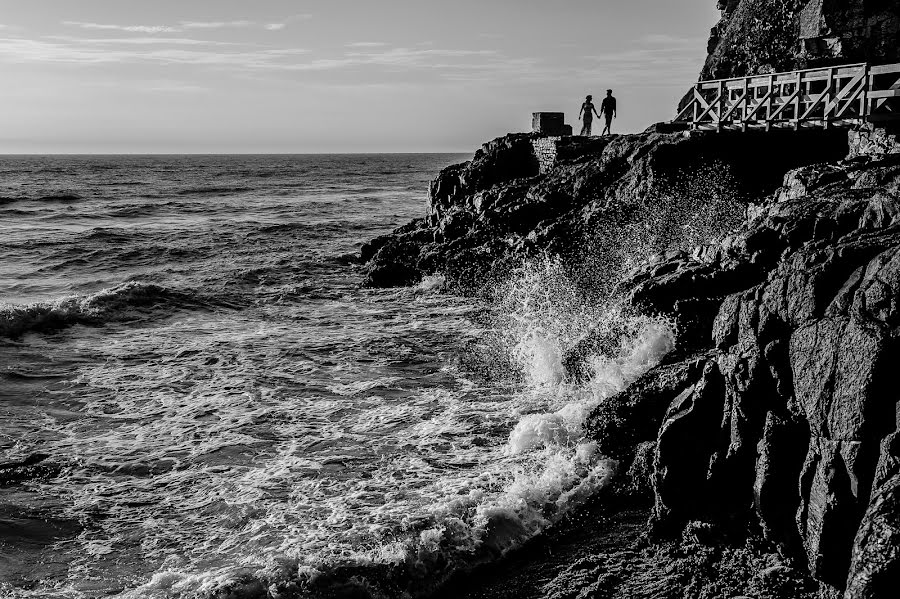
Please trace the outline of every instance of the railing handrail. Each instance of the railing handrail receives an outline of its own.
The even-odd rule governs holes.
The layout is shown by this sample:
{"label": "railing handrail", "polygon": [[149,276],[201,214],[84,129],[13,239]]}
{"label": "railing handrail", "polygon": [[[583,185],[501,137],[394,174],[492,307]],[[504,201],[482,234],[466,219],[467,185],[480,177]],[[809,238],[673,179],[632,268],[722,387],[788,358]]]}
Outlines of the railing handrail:
{"label": "railing handrail", "polygon": [[694,129],[732,129],[738,127],[745,131],[751,128],[763,127],[767,130],[791,124],[796,130],[803,126],[814,127],[846,126],[868,120],[900,120],[900,64],[882,64],[873,66],[867,63],[851,63],[823,67],[710,80],[700,80],[695,83],[679,106],[674,122],[687,123]]}
{"label": "railing handrail", "polygon": [[[862,63],[854,63],[824,67],[804,69],[771,73],[765,73],[728,78],[705,80],[698,80],[694,85],[705,84],[719,84],[725,82],[739,82],[749,79],[766,78],[800,74],[812,72],[825,71],[840,69],[865,68],[869,64],[864,62]],[[898,70],[900,70],[900,64],[897,64]],[[881,66],[893,66],[891,65],[878,65]]]}

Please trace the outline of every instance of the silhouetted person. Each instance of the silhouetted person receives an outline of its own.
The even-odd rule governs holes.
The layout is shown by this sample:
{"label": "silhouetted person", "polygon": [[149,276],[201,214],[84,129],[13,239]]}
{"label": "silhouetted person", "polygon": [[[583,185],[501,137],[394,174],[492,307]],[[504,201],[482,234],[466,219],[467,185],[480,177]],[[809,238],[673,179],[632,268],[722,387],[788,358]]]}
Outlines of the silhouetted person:
{"label": "silhouetted person", "polygon": [[583,118],[583,126],[580,135],[585,136],[590,136],[593,117],[594,113],[599,119],[601,114],[598,114],[592,102],[592,95],[587,95],[579,113],[579,118]]}
{"label": "silhouetted person", "polygon": [[616,98],[612,96],[612,89],[607,90],[607,95],[602,102],[600,111],[605,117],[605,127],[601,135],[605,135],[607,133],[611,133],[611,128],[612,120],[617,116],[617,105]]}

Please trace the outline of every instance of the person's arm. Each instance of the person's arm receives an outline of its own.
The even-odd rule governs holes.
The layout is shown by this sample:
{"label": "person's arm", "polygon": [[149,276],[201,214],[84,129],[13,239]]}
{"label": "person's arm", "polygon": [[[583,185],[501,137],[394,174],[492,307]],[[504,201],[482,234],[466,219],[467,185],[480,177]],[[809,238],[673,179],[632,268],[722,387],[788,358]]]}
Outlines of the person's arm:
{"label": "person's arm", "polygon": [[581,119],[582,114],[584,111],[584,104],[583,104],[580,110],[578,115],[578,119]]}
{"label": "person's arm", "polygon": [[592,106],[592,108],[594,113],[597,117],[599,120],[601,117],[601,115],[596,111],[596,107],[594,106]]}

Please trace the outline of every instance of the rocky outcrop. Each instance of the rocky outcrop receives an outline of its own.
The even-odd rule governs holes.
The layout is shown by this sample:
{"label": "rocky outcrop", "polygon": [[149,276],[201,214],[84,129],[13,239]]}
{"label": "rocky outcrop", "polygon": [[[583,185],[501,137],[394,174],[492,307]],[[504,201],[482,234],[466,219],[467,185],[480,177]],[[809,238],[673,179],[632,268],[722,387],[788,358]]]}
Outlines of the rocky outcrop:
{"label": "rocky outcrop", "polygon": [[896,44],[900,31],[900,0],[719,0],[717,7],[722,11],[722,19],[712,30],[708,46],[708,56],[701,75],[704,80],[859,62],[878,64],[900,62],[900,47]]}
{"label": "rocky outcrop", "polygon": [[644,312],[668,315],[692,332],[681,339],[681,353],[596,411],[592,419],[599,444],[626,461],[653,443],[653,531],[662,537],[679,532],[689,521],[702,520],[732,531],[761,530],[764,537],[835,593],[846,591],[846,597],[882,597],[897,584],[900,565],[898,505],[900,470],[897,396],[892,373],[900,354],[900,156],[891,154],[805,168],[789,173],[773,201],[749,210],[746,225],[721,243],[671,255],[638,269],[627,284],[631,306]]}
{"label": "rocky outcrop", "polygon": [[[363,246],[360,259],[368,264],[366,285],[376,287],[415,285],[423,276],[442,272],[451,285],[463,290],[475,288],[520,258],[547,250],[578,261],[605,255],[611,269],[627,259],[623,252],[644,253],[690,246],[739,223],[747,203],[774,191],[787,169],[844,156],[848,148],[845,134],[811,131],[796,135],[695,136],[649,130],[643,134],[597,138],[542,138],[533,134],[512,134],[486,144],[471,161],[445,168],[430,186],[427,215]],[[554,165],[541,164],[548,139],[553,146]],[[594,274],[596,285],[612,278],[602,268]]]}

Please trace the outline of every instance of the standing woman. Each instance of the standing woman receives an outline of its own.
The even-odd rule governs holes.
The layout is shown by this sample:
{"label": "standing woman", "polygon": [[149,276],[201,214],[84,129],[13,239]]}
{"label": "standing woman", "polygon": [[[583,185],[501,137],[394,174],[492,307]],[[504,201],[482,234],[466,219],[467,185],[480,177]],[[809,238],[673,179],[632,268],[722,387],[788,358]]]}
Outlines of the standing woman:
{"label": "standing woman", "polygon": [[579,113],[579,118],[583,118],[583,126],[580,135],[583,136],[590,136],[593,117],[594,113],[599,119],[600,115],[597,113],[592,101],[592,95],[587,95]]}

